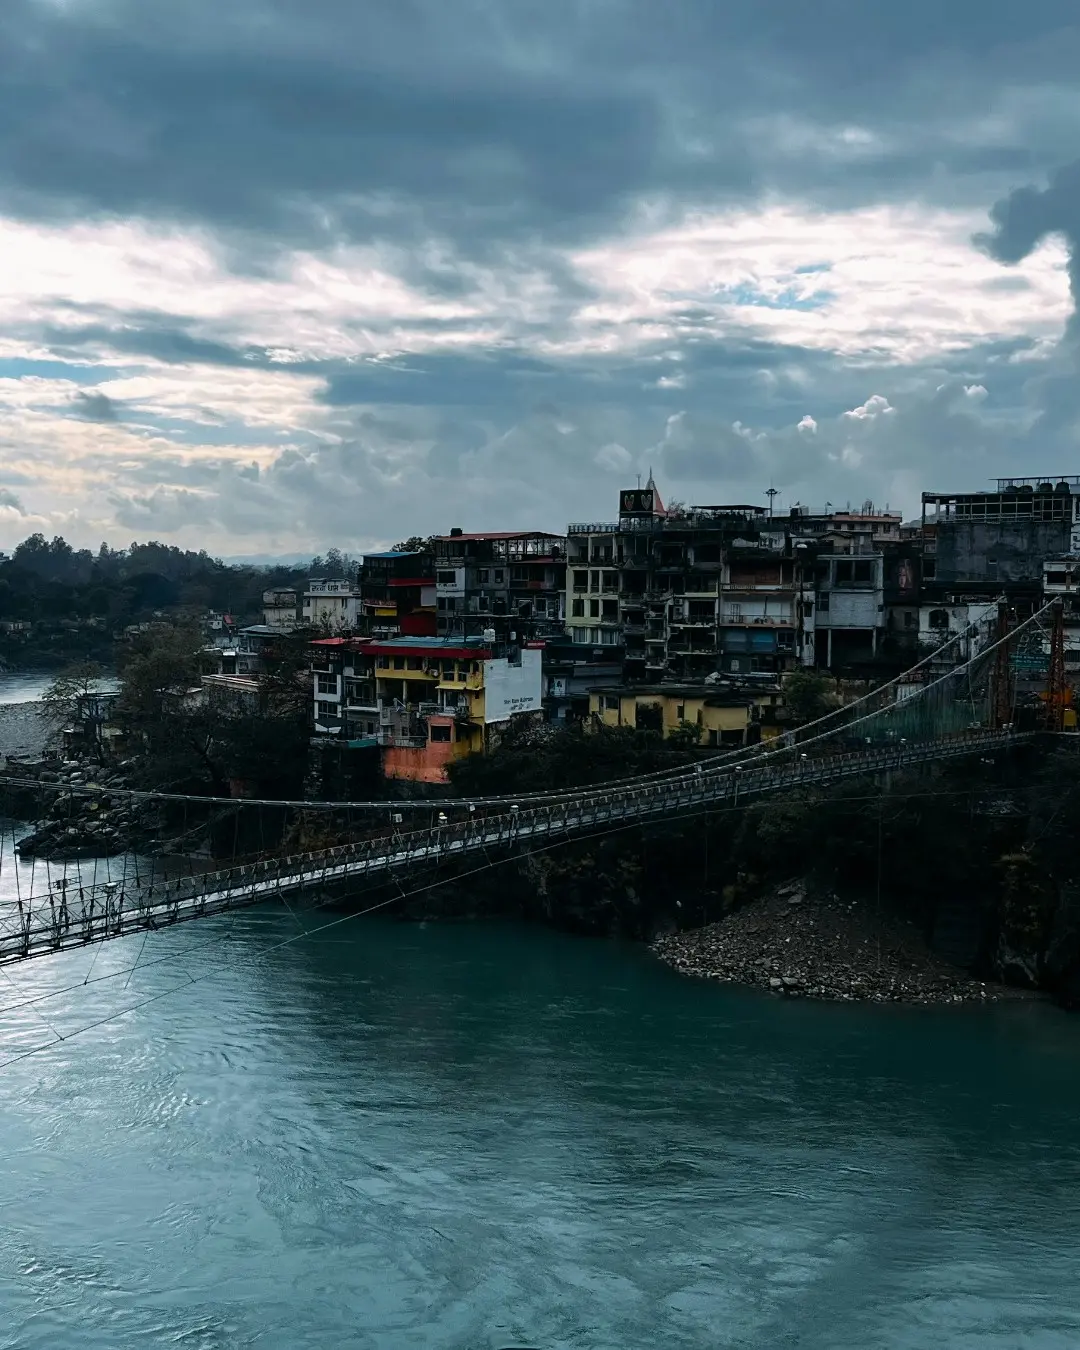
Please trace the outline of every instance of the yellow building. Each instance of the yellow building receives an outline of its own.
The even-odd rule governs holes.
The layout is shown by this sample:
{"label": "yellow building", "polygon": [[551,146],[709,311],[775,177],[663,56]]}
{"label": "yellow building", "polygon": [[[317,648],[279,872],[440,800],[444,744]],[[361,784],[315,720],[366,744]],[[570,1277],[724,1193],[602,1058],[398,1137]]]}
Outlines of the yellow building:
{"label": "yellow building", "polygon": [[596,724],[614,727],[622,726],[661,731],[665,738],[680,730],[697,728],[699,744],[711,747],[747,745],[779,735],[775,712],[781,702],[781,691],[774,686],[757,690],[724,691],[708,685],[659,685],[639,687],[614,686],[590,691],[590,714]]}

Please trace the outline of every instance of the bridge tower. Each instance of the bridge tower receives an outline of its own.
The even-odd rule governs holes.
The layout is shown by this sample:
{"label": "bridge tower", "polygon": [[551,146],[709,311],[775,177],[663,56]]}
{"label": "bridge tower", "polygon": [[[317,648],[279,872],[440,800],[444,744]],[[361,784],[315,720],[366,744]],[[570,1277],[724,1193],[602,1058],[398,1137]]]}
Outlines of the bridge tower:
{"label": "bridge tower", "polygon": [[1000,729],[1013,721],[1014,690],[1013,685],[1012,650],[1015,644],[1008,639],[1013,627],[1013,615],[1006,599],[998,602],[998,612],[995,639],[998,643],[990,682],[990,721],[993,728]]}
{"label": "bridge tower", "polygon": [[1043,696],[1044,708],[1044,720],[1047,730],[1059,732],[1064,731],[1066,707],[1071,703],[1071,692],[1066,683],[1064,640],[1064,609],[1062,600],[1056,599],[1053,604],[1050,639],[1050,653],[1046,688]]}

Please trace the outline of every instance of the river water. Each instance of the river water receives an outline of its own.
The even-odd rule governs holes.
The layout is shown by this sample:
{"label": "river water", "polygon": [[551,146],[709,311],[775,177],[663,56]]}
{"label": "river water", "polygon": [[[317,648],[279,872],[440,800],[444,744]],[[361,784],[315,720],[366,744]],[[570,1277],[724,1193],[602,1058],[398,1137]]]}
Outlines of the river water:
{"label": "river water", "polygon": [[420,925],[264,908],[11,968],[0,989],[0,1346],[121,1350],[138,1346],[493,1350],[497,1347],[798,1347],[802,1350],[1073,1350],[1080,1341],[1080,1022],[1041,1004],[940,1010],[814,1005],[681,980],[634,946],[584,940],[514,925]]}

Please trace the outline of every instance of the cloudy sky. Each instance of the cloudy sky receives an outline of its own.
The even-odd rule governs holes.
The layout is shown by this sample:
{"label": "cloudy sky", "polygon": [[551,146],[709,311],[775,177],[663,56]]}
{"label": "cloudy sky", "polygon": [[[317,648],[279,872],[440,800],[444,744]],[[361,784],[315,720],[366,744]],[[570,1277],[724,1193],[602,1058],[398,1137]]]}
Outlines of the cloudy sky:
{"label": "cloudy sky", "polygon": [[1075,0],[909,0],[901,6],[858,0],[83,0],[2,0],[0,17],[0,549],[38,529],[85,545],[152,537],[230,555],[381,546],[406,533],[525,526],[561,530],[569,520],[611,518],[618,490],[652,467],[666,495],[690,502],[760,501],[771,482],[785,504],[875,500],[914,513],[921,489],[981,487],[996,473],[1080,472],[1077,294],[1080,239],[1080,19]]}

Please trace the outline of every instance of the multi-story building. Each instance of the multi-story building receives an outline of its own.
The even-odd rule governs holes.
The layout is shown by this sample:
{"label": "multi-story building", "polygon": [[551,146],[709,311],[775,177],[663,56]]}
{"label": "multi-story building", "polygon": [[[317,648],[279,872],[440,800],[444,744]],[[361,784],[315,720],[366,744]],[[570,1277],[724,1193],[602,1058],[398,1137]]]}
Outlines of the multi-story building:
{"label": "multi-story building", "polygon": [[818,571],[815,620],[817,663],[831,669],[870,662],[877,656],[886,628],[884,593],[884,556],[873,551],[864,555],[838,554],[821,555],[816,562]]}
{"label": "multi-story building", "polygon": [[290,632],[298,628],[298,593],[292,589],[270,589],[263,592],[262,600],[263,606],[264,625],[282,632]]}
{"label": "multi-story building", "polygon": [[621,546],[618,523],[575,523],[568,527],[566,573],[563,605],[567,631],[573,641],[584,646],[619,648],[623,643],[623,629],[619,605]]}
{"label": "multi-story building", "polygon": [[563,609],[566,557],[565,537],[539,531],[510,531],[467,534],[453,529],[450,534],[435,539],[435,580],[438,636],[466,639],[480,636],[492,629],[500,642],[561,635],[566,617]]}
{"label": "multi-story building", "polygon": [[365,635],[382,638],[404,635],[431,636],[436,635],[436,597],[434,556],[428,552],[392,550],[363,555],[360,573],[359,628]]}
{"label": "multi-story building", "polygon": [[314,642],[313,687],[315,735],[336,737],[352,746],[379,745],[383,776],[435,784],[446,782],[446,764],[471,752],[485,749],[498,731],[519,715],[540,713],[543,705],[542,656],[539,645],[506,647],[484,639],[446,640],[425,636],[382,639],[329,638]]}
{"label": "multi-story building", "polygon": [[1044,561],[1080,554],[1080,476],[1049,477],[997,479],[995,490],[959,493],[923,492],[922,497],[923,564],[921,585],[927,598],[944,600],[948,595],[963,593],[986,598],[1003,596],[1022,606],[1036,604],[1042,595]]}
{"label": "multi-story building", "polygon": [[374,660],[367,650],[368,644],[364,639],[333,637],[312,641],[311,646],[315,732],[337,736],[354,747],[378,745],[379,708],[375,692]]}
{"label": "multi-story building", "polygon": [[338,633],[351,632],[357,627],[359,617],[360,593],[353,581],[345,578],[310,578],[303,597],[302,617],[304,625],[309,627],[328,629]]}
{"label": "multi-story building", "polygon": [[620,681],[622,677],[622,649],[608,645],[586,646],[575,631],[573,636],[545,639],[542,652],[543,702],[547,720],[555,722],[582,721],[588,717],[590,709],[590,691],[596,686]]}
{"label": "multi-story building", "polygon": [[720,670],[738,676],[772,679],[796,663],[813,664],[813,558],[819,547],[814,540],[796,539],[784,521],[773,520],[765,508],[745,505],[701,506],[668,511],[651,476],[645,486],[621,492],[618,523],[570,525],[566,601],[569,632],[582,644],[618,646],[620,635],[624,653],[624,678],[631,683],[658,679],[699,680]]}

